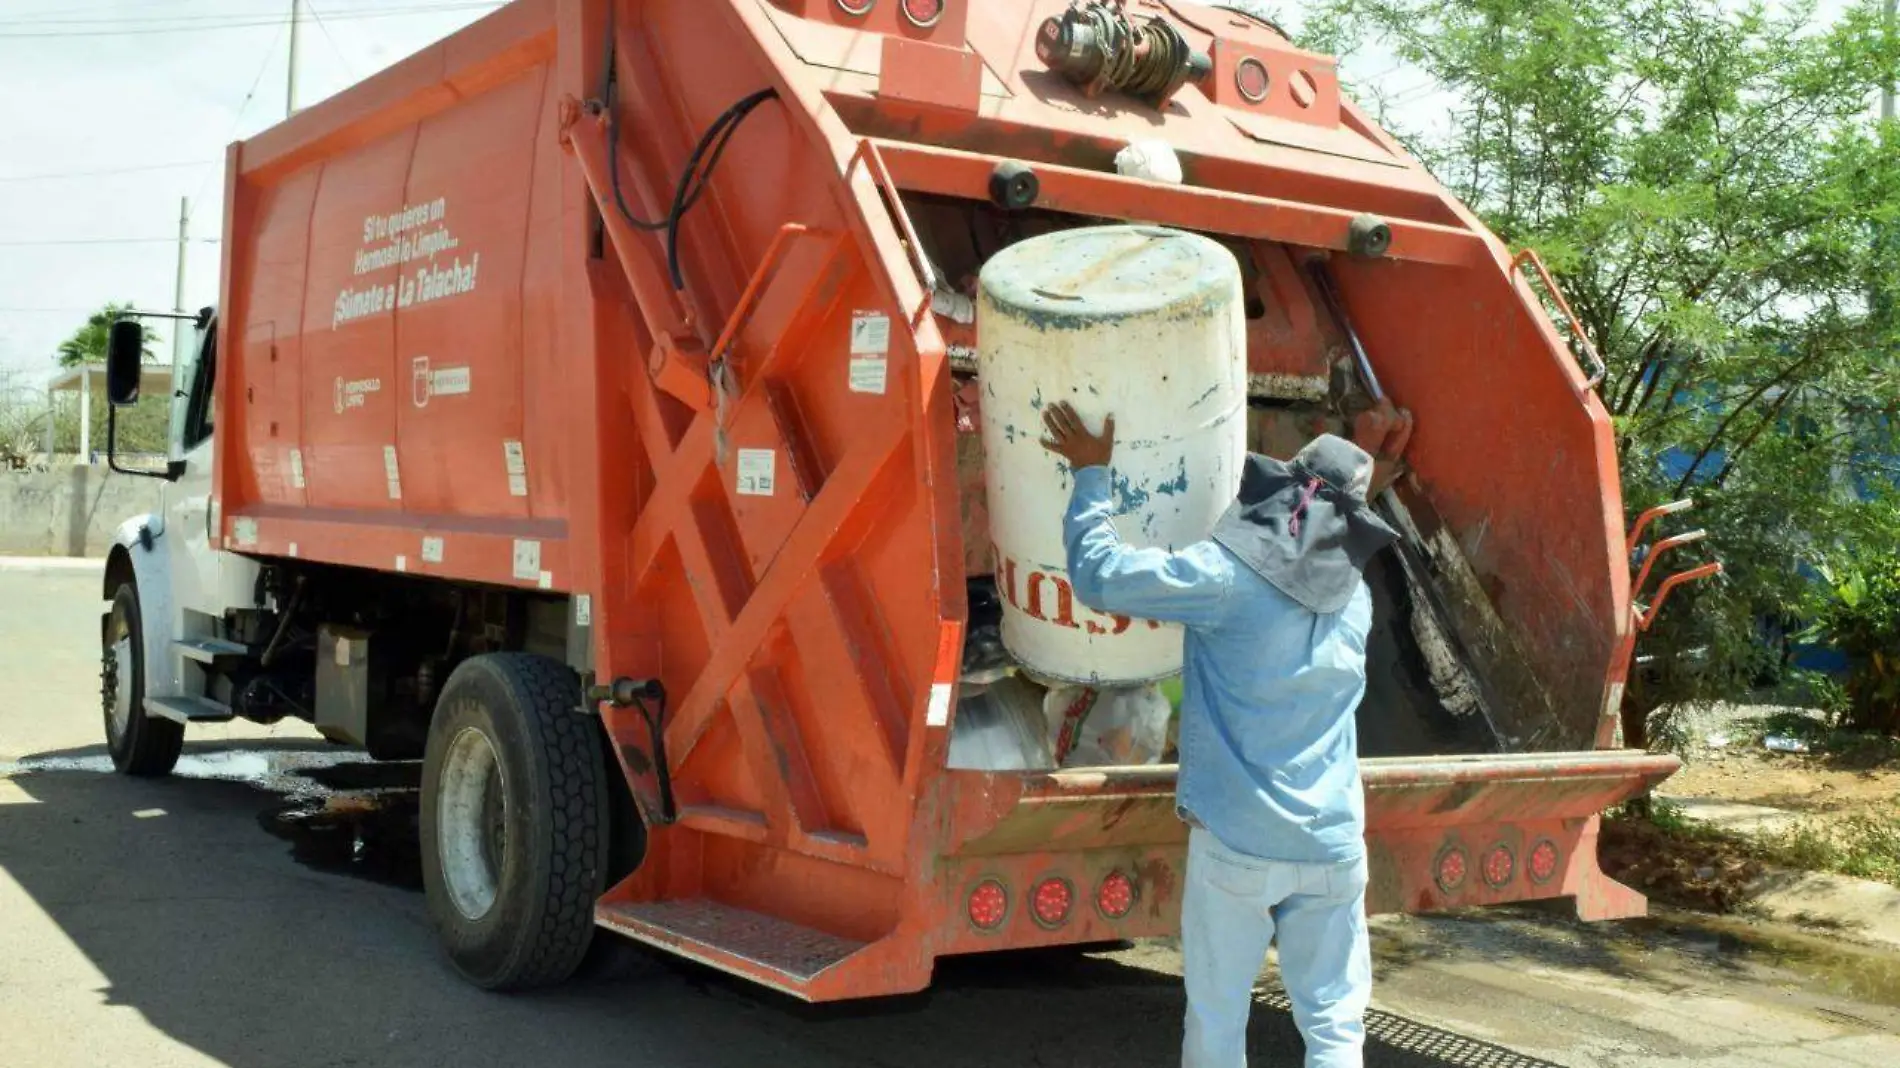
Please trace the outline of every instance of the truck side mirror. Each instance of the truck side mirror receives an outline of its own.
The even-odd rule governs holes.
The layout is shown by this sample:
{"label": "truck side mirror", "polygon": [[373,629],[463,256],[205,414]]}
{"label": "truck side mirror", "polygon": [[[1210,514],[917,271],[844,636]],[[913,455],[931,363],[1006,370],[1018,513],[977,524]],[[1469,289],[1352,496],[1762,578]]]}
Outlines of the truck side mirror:
{"label": "truck side mirror", "polygon": [[135,320],[121,319],[112,323],[108,340],[106,386],[109,403],[117,408],[136,404],[140,396],[144,342],[143,326]]}

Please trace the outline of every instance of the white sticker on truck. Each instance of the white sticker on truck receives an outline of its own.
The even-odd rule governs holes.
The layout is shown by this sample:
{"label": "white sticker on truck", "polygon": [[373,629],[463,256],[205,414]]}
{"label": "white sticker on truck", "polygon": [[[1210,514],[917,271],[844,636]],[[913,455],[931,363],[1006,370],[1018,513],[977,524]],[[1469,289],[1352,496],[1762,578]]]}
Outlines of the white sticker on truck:
{"label": "white sticker on truck", "polygon": [[591,626],[591,596],[587,594],[577,594],[574,599],[575,626]]}
{"label": "white sticker on truck", "polygon": [[889,316],[879,311],[860,310],[853,313],[850,338],[850,354],[855,355],[883,355],[888,353],[891,332]]}
{"label": "white sticker on truck", "polygon": [[399,464],[397,450],[394,445],[384,445],[384,463],[387,482],[388,497],[393,500],[400,500],[402,496]]}
{"label": "white sticker on truck", "polygon": [[888,361],[885,356],[853,356],[849,364],[849,387],[852,392],[882,395],[886,393]]}
{"label": "white sticker on truck", "polygon": [[237,544],[242,547],[248,547],[255,546],[258,540],[258,528],[255,520],[247,517],[243,517],[234,521],[233,531]]}
{"label": "white sticker on truck", "polygon": [[421,544],[421,559],[428,563],[442,563],[444,558],[444,543],[441,537],[423,537]]}
{"label": "white sticker on truck", "polygon": [[503,443],[505,468],[507,473],[510,495],[520,497],[528,496],[528,489],[525,462],[525,453],[521,441],[505,440]]}
{"label": "white sticker on truck", "polygon": [[432,369],[429,356],[412,357],[412,403],[417,408],[425,408],[433,397],[464,395],[471,391],[472,377],[470,369],[467,365]]}
{"label": "white sticker on truck", "polygon": [[772,496],[775,490],[775,451],[768,449],[739,449],[737,457],[736,492],[741,495]]}
{"label": "white sticker on truck", "polygon": [[289,452],[290,475],[292,487],[300,490],[306,488],[305,471],[302,453],[300,448],[292,448]]}
{"label": "white sticker on truck", "polygon": [[518,580],[538,582],[541,573],[541,546],[537,540],[516,539],[513,544],[513,577]]}

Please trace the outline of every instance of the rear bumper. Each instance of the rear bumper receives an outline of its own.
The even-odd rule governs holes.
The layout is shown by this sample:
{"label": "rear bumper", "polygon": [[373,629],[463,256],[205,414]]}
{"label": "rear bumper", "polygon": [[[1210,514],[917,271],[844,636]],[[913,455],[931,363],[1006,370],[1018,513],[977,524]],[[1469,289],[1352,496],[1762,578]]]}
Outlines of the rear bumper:
{"label": "rear bumper", "polygon": [[[940,905],[949,927],[942,952],[950,953],[1175,934],[1187,831],[1174,812],[1174,765],[1005,775],[951,772],[966,833],[937,858]],[[1384,758],[1363,761],[1372,880],[1367,903],[1372,912],[1428,911],[1542,898],[1574,897],[1587,920],[1642,914],[1643,898],[1605,878],[1597,867],[1595,841],[1598,813],[1651,789],[1680,767],[1676,758],[1629,751],[1416,759]],[[1036,886],[1051,878],[1069,881],[1078,899],[1074,917],[1060,925],[1037,923],[1030,906]],[[1001,883],[1010,898],[1009,916],[997,929],[981,930],[969,919],[969,895],[986,882]],[[1133,880],[1140,906],[1123,919],[1110,919],[1093,906],[1095,890],[1115,871]],[[974,826],[969,798],[982,798],[997,817]]]}

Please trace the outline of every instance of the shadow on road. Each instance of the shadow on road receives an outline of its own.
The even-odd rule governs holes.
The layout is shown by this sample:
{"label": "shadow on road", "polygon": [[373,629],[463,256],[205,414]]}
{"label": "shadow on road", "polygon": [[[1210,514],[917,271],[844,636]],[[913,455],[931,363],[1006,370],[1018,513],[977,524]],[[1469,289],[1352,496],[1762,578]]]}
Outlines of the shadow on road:
{"label": "shadow on road", "polygon": [[[137,781],[84,769],[94,749],[24,760],[11,770],[14,802],[0,805],[0,867],[46,916],[8,915],[8,932],[41,931],[27,953],[56,954],[70,941],[104,979],[98,998],[134,1010],[163,1035],[233,1068],[334,1068],[391,1065],[517,1066],[521,1065],[786,1066],[1155,1066],[1177,1063],[1183,997],[1178,978],[1106,957],[1044,952],[945,961],[928,994],[865,1004],[806,1007],[685,962],[643,956],[625,979],[578,982],[545,994],[505,997],[477,992],[442,963],[407,866],[354,867],[363,855],[414,850],[412,770],[357,765],[300,775],[383,798],[375,803],[300,800],[236,776]],[[1474,1065],[1525,1068],[1545,1062],[1397,1017],[1375,1013],[1367,1064],[1380,1068]],[[1282,1002],[1265,995],[1255,1013],[1250,1041],[1256,1065],[1299,1063],[1300,1041]],[[262,833],[292,811],[320,814],[318,834]],[[242,749],[192,746],[187,754],[214,767]],[[289,862],[288,849],[313,866],[373,877],[353,880]]]}

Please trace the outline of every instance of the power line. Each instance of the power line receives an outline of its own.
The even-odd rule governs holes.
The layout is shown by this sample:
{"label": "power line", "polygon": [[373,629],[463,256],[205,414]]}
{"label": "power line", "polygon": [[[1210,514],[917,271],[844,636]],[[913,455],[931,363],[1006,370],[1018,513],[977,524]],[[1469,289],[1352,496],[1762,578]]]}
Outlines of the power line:
{"label": "power line", "polygon": [[[254,17],[221,21],[208,21],[196,24],[89,30],[57,30],[18,32],[0,32],[0,40],[62,39],[97,37],[139,36],[256,28],[289,25],[290,19],[278,17]],[[398,8],[359,12],[331,16],[337,21],[352,21],[473,10],[490,10],[502,6],[502,0],[491,2],[445,4],[422,7]]]}
{"label": "power line", "polygon": [[[282,18],[275,11],[248,10],[197,14],[112,15],[101,17],[74,18],[68,15],[42,12],[22,17],[0,17],[0,26],[96,26],[129,27],[154,24],[168,25],[211,22],[250,21],[266,18]],[[341,16],[354,16],[394,10],[405,12],[442,10],[449,11],[479,6],[498,6],[473,0],[449,0],[443,3],[429,3],[410,0],[393,8],[387,5],[347,6],[332,9],[334,14]]]}
{"label": "power line", "polygon": [[[281,25],[274,35],[271,43],[262,53],[263,57],[253,81],[239,105],[231,126],[222,142],[228,145],[241,127],[245,115],[260,86],[274,56],[277,44],[284,36],[284,29]],[[203,193],[205,185],[216,171],[216,160],[202,174],[189,200],[197,201]]]}
{"label": "power line", "polygon": [[[118,238],[79,238],[0,240],[0,247],[94,246],[101,245],[149,244],[153,243],[175,244],[178,238],[174,236],[148,238],[140,237]],[[192,239],[195,243],[211,244],[221,243],[219,238]]]}
{"label": "power line", "polygon": [[94,177],[147,172],[200,166],[209,161],[193,160],[177,162],[102,169],[58,172],[46,172],[18,175],[0,175],[0,183]]}
{"label": "power line", "polygon": [[357,76],[354,68],[329,29],[328,25],[321,14],[316,8],[314,0],[305,0],[305,5],[347,73],[354,80]]}

